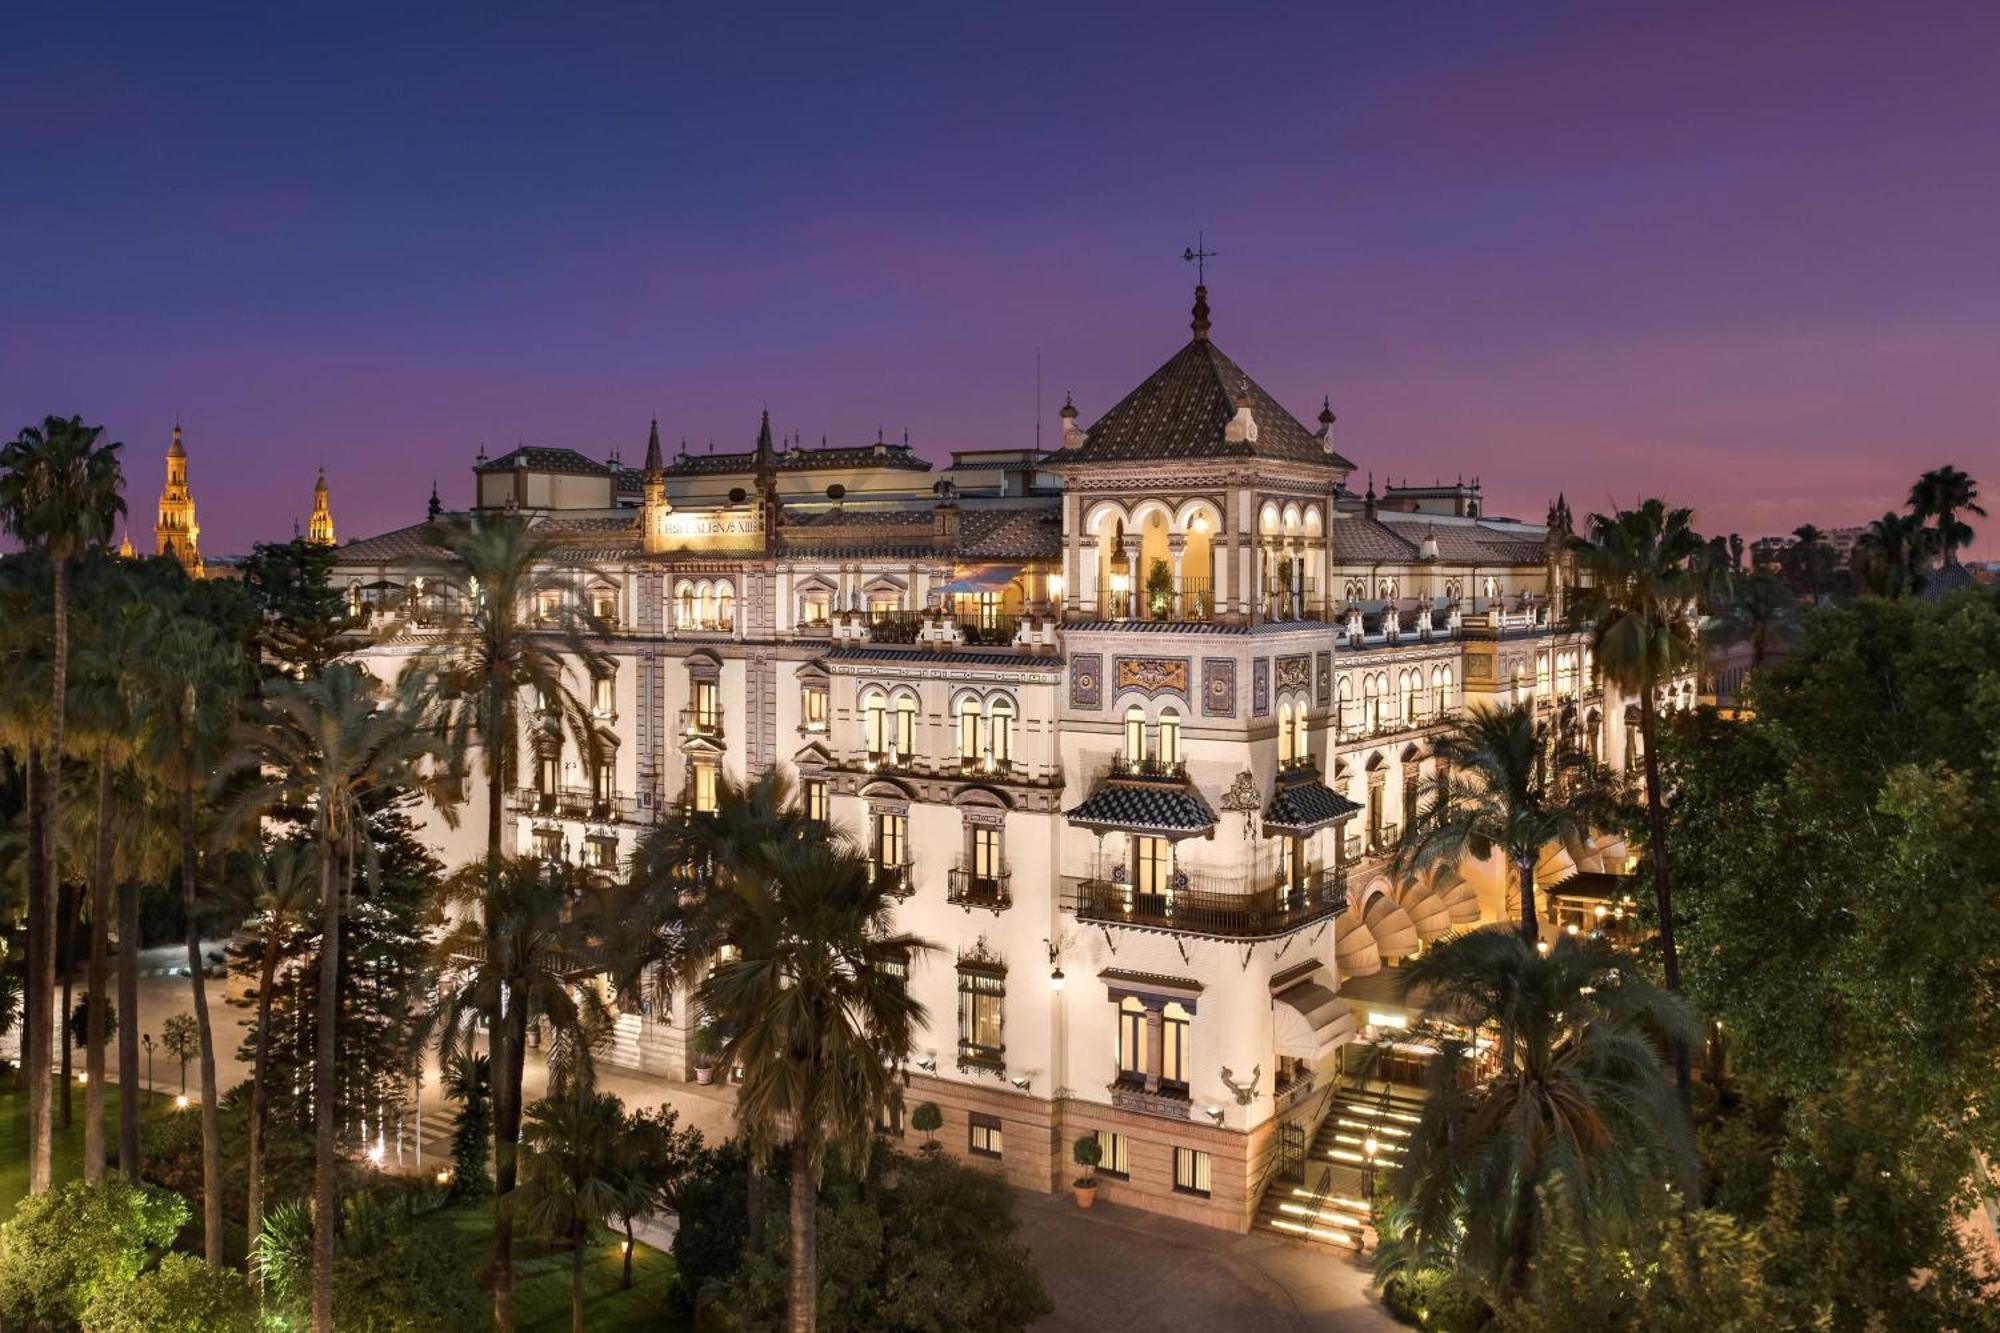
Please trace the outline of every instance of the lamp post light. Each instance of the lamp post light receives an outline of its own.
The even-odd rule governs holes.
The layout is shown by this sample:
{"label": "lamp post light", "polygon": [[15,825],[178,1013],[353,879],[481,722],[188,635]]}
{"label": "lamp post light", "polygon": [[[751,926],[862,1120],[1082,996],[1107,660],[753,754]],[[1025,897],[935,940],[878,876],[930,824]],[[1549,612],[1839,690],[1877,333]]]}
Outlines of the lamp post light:
{"label": "lamp post light", "polygon": [[154,1091],[153,1062],[153,1054],[156,1042],[150,1033],[144,1033],[142,1037],[142,1044],[147,1054],[147,1092]]}
{"label": "lamp post light", "polygon": [[1371,1206],[1375,1193],[1375,1167],[1380,1145],[1372,1131],[1364,1140],[1363,1151],[1366,1164],[1364,1188],[1366,1200]]}

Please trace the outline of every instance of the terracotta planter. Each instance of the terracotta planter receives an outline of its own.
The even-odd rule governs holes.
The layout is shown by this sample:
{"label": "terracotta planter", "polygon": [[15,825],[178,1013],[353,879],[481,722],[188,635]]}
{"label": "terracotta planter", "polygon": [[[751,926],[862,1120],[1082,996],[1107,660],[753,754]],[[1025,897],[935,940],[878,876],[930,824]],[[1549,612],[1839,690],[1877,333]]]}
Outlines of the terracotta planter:
{"label": "terracotta planter", "polygon": [[1096,1192],[1096,1185],[1084,1186],[1072,1186],[1077,1203],[1080,1208],[1087,1209],[1093,1206]]}
{"label": "terracotta planter", "polygon": [[710,1085],[714,1082],[715,1072],[713,1067],[696,1066],[693,1072],[698,1085]]}

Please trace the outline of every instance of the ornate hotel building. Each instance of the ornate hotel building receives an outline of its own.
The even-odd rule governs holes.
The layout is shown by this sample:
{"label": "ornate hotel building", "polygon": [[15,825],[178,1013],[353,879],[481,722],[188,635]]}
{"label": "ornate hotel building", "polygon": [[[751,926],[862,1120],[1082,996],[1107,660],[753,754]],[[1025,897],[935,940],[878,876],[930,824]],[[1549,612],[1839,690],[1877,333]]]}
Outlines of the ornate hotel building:
{"label": "ornate hotel building", "polygon": [[[1067,1187],[1075,1138],[1099,1134],[1108,1198],[1230,1229],[1268,1223],[1337,1240],[1353,1219],[1282,1201],[1308,1152],[1362,1162],[1338,1089],[1352,1049],[1391,1047],[1407,1014],[1391,981],[1398,963],[1448,932],[1512,914],[1498,860],[1411,879],[1392,876],[1387,862],[1439,729],[1470,706],[1530,700],[1549,726],[1618,767],[1633,746],[1623,701],[1604,696],[1585,637],[1561,626],[1575,574],[1560,500],[1542,525],[1485,515],[1478,483],[1357,490],[1328,408],[1309,427],[1271,397],[1211,339],[1205,290],[1198,289],[1190,340],[1092,423],[1065,404],[1060,448],[959,451],[939,470],[896,441],[813,448],[773,439],[768,417],[745,452],[664,455],[656,422],[640,470],[559,448],[525,447],[476,463],[474,513],[516,510],[558,536],[606,630],[610,675],[576,683],[616,744],[594,772],[572,745],[534,740],[505,824],[517,850],[615,869],[661,816],[775,767],[795,780],[810,811],[851,833],[902,896],[897,924],[941,946],[909,976],[930,1017],[914,1056],[907,1102],[939,1105],[945,1146],[1040,1191]],[[427,619],[463,595],[419,524],[339,547],[338,579],[393,632],[369,649],[386,666],[423,648]],[[688,1078],[689,1006],[676,996],[624,1015],[610,1059],[669,1079]],[[435,829],[449,860],[476,856],[484,811],[466,811],[457,832]],[[1612,852],[1553,853],[1545,878],[1603,870]],[[1547,903],[1552,928],[1591,908],[1558,891]]]}

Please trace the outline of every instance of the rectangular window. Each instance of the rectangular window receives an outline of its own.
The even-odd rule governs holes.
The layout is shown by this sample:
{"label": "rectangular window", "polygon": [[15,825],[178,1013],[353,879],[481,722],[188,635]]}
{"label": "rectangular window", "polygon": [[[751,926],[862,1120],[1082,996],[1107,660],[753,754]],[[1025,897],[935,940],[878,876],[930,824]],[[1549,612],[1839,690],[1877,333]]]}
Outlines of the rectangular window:
{"label": "rectangular window", "polygon": [[1122,1133],[1100,1130],[1095,1133],[1103,1155],[1097,1169],[1100,1174],[1119,1179],[1128,1179],[1130,1172],[1128,1136]]}
{"label": "rectangular window", "polygon": [[1003,1012],[1005,988],[1004,977],[985,972],[960,969],[959,977],[959,1057],[961,1065],[974,1065],[995,1069],[1004,1067],[1004,1041]]}
{"label": "rectangular window", "polygon": [[557,793],[559,782],[559,760],[554,754],[545,754],[539,760],[537,774],[537,790],[542,795],[552,797]]}
{"label": "rectangular window", "polygon": [[969,1118],[969,1152],[975,1156],[998,1159],[1003,1156],[1003,1138],[1002,1123],[998,1118],[978,1113],[972,1113]]}
{"label": "rectangular window", "polygon": [[1168,1003],[1163,1012],[1161,1064],[1161,1082],[1184,1086],[1188,1080],[1191,1016],[1179,1003]]}
{"label": "rectangular window", "polygon": [[594,677],[592,688],[592,710],[600,717],[611,717],[614,712],[615,677],[607,676]]}
{"label": "rectangular window", "polygon": [[1129,996],[1120,1001],[1117,1012],[1118,1030],[1118,1069],[1122,1076],[1143,1077],[1145,1072],[1146,1014],[1144,1006],[1138,999]]}
{"label": "rectangular window", "polygon": [[1177,1192],[1208,1198],[1211,1191],[1211,1158],[1209,1153],[1191,1149],[1175,1147],[1173,1160],[1174,1172],[1173,1189]]}
{"label": "rectangular window", "polygon": [[[596,765],[593,771],[593,803],[600,807],[607,807],[613,799],[615,790],[615,765],[611,762],[607,761]],[[599,811],[595,817],[604,817],[605,812]]]}
{"label": "rectangular window", "polygon": [[972,833],[972,867],[974,879],[985,885],[997,881],[1002,871],[1001,844],[1001,830],[995,826],[974,826]]}
{"label": "rectangular window", "polygon": [[606,590],[593,593],[592,606],[594,617],[608,626],[616,625],[616,604],[614,594]]}
{"label": "rectangular window", "polygon": [[543,861],[556,861],[562,858],[563,849],[561,836],[559,832],[548,830],[539,830],[534,833],[535,855]]}
{"label": "rectangular window", "polygon": [[713,813],[717,808],[718,771],[714,764],[697,764],[692,767],[693,809],[700,813]]}
{"label": "rectangular window", "polygon": [[1139,893],[1158,895],[1168,891],[1172,870],[1170,845],[1165,838],[1148,836],[1134,836],[1135,887]]}
{"label": "rectangular window", "polygon": [[538,595],[537,606],[538,618],[545,621],[554,620],[560,611],[561,595],[559,591],[544,591]]}
{"label": "rectangular window", "polygon": [[898,700],[895,721],[895,747],[898,758],[907,761],[914,755],[914,732],[916,717],[916,704],[914,700],[906,697]]}
{"label": "rectangular window", "polygon": [[617,864],[617,844],[615,839],[599,837],[588,838],[587,845],[591,868],[603,870],[614,870]]}
{"label": "rectangular window", "polygon": [[828,783],[822,779],[810,779],[803,782],[804,806],[806,817],[823,823],[828,821]]}
{"label": "rectangular window", "polygon": [[875,833],[875,858],[877,866],[887,869],[901,867],[908,862],[908,816],[900,811],[879,810],[874,813]]}
{"label": "rectangular window", "polygon": [[876,1133],[901,1138],[905,1131],[904,1105],[899,1100],[878,1108],[875,1119]]}
{"label": "rectangular window", "polygon": [[693,685],[693,706],[696,725],[704,730],[714,730],[720,727],[719,691],[717,683],[712,681],[695,681]]}
{"label": "rectangular window", "polygon": [[808,686],[802,692],[802,716],[804,729],[811,732],[825,732],[828,728],[828,695],[824,687]]}
{"label": "rectangular window", "polygon": [[824,627],[829,624],[831,601],[830,594],[824,591],[814,591],[803,594],[800,600],[800,624],[806,627]]}

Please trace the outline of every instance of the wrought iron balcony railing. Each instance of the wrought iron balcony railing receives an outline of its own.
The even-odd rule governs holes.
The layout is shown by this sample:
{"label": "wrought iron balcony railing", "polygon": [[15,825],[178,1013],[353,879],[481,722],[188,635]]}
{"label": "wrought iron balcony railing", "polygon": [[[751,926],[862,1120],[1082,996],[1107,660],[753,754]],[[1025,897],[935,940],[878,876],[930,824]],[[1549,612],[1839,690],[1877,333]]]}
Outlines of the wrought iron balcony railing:
{"label": "wrought iron balcony railing", "polygon": [[979,907],[998,912],[1011,906],[1010,873],[1004,866],[996,872],[981,873],[965,867],[956,867],[949,870],[947,899],[949,903],[967,908]]}

